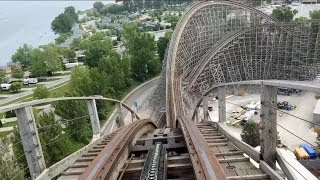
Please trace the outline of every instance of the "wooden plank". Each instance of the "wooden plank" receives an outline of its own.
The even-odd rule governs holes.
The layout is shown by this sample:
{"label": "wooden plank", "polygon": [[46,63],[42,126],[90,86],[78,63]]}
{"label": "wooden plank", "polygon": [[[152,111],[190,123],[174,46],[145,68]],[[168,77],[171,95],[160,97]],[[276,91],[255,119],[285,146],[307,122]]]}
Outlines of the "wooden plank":
{"label": "wooden plank", "polygon": [[229,144],[227,143],[209,143],[207,144],[211,147],[218,146],[226,146]]}
{"label": "wooden plank", "polygon": [[264,174],[260,174],[258,175],[253,175],[237,176],[232,176],[228,177],[228,180],[253,180],[264,179],[268,179],[268,175]]}
{"label": "wooden plank", "polygon": [[271,180],[282,180],[283,178],[273,169],[264,161],[260,161],[259,164],[260,164],[260,168],[264,173],[268,174]]}
{"label": "wooden plank", "polygon": [[217,157],[222,156],[230,156],[237,155],[241,155],[244,153],[241,151],[236,151],[232,152],[226,152],[214,153]]}
{"label": "wooden plank", "polygon": [[236,145],[239,149],[248,155],[249,157],[258,162],[260,159],[260,157],[261,153],[256,150],[249,145],[232,135],[228,133],[228,131],[226,125],[221,123],[218,123],[218,126],[220,131],[225,137],[229,139],[229,141]]}
{"label": "wooden plank", "polygon": [[219,163],[224,163],[237,162],[250,161],[250,158],[246,157],[241,157],[237,158],[233,158],[223,159],[218,159]]}

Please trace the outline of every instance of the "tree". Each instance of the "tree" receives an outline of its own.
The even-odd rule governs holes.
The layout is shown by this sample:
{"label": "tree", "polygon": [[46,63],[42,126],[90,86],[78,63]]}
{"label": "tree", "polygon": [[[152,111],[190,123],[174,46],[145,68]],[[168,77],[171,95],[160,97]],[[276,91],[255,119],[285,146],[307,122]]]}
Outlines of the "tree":
{"label": "tree", "polygon": [[43,52],[44,53],[46,68],[47,72],[53,73],[54,72],[62,70],[62,61],[60,57],[61,53],[62,55],[62,50],[57,46],[52,44],[48,46],[47,45]]}
{"label": "tree", "polygon": [[314,11],[310,11],[309,14],[312,20],[315,19],[320,19],[320,10],[312,10]]}
{"label": "tree", "polygon": [[70,49],[65,49],[63,53],[64,58],[68,59],[68,60],[70,63],[75,62],[76,54],[74,50]]}
{"label": "tree", "polygon": [[93,7],[99,11],[101,14],[101,11],[104,6],[104,4],[100,1],[96,2],[93,4]]}
{"label": "tree", "polygon": [[37,48],[33,50],[31,54],[32,59],[32,63],[29,69],[32,75],[36,77],[45,76],[47,73],[46,65],[45,60],[45,56],[42,50],[41,50]]}
{"label": "tree", "polygon": [[14,82],[12,83],[10,88],[11,92],[19,92],[21,90],[22,86],[23,85],[19,82]]}
{"label": "tree", "polygon": [[73,6],[69,6],[65,8],[64,13],[65,14],[71,17],[72,18],[74,22],[78,22],[79,18],[78,20],[78,14],[76,12],[74,7]]}
{"label": "tree", "polygon": [[253,122],[247,122],[244,126],[241,135],[242,140],[253,147],[259,146],[260,144],[260,136],[259,127],[257,123]]}
{"label": "tree", "polygon": [[282,7],[277,7],[277,8],[273,10],[271,16],[277,20],[277,21],[282,22],[289,22],[293,21],[294,16],[298,13],[298,11],[294,9],[293,9],[289,6],[280,6]]}
{"label": "tree", "polygon": [[48,113],[44,113],[36,115],[37,123],[38,121],[39,132],[40,142],[42,142],[42,148],[44,155],[45,162],[47,166],[50,166],[54,164],[62,159],[72,153],[71,146],[69,140],[71,138],[66,136],[68,135],[63,134],[63,130],[60,122],[55,119],[55,115],[52,111]]}
{"label": "tree", "polygon": [[43,99],[49,97],[50,93],[48,89],[44,86],[40,85],[42,86],[36,86],[38,87],[34,89],[33,96],[35,99]]}
{"label": "tree", "polygon": [[78,16],[76,12],[75,13],[75,8],[71,6],[67,7],[66,6],[64,13],[59,14],[52,22],[51,25],[51,29],[56,33],[54,34],[66,33],[71,32],[71,30],[73,26],[77,21],[78,23]]}
{"label": "tree", "polygon": [[[72,101],[66,100],[68,101],[58,101],[58,102],[54,104],[55,111],[55,115],[56,114],[62,118],[63,118],[61,121],[65,126],[72,138],[79,142],[81,142],[85,144],[89,143],[92,136],[92,132],[88,118],[88,113],[87,106],[85,101],[77,100],[79,101]],[[70,91],[65,94],[66,97],[76,96],[80,96],[79,93],[78,93],[74,91]],[[73,121],[69,121],[72,119],[77,119]]]}
{"label": "tree", "polygon": [[25,68],[29,67],[30,63],[32,59],[31,54],[33,49],[32,46],[25,44],[23,44],[23,46],[18,48],[15,53],[16,54],[13,54],[11,58],[12,62],[16,63],[20,63],[23,68]]}
{"label": "tree", "polygon": [[104,56],[108,56],[112,54],[117,53],[112,49],[113,47],[112,43],[110,39],[105,39],[105,33],[97,33],[95,34],[88,39],[90,40],[83,42],[86,43],[87,43],[85,47],[85,53],[84,51],[85,56],[84,63],[90,67],[97,67],[99,63],[99,62]]}
{"label": "tree", "polygon": [[71,32],[72,27],[74,23],[74,21],[71,16],[66,15],[66,14],[63,13],[59,15],[52,21],[51,25],[51,29],[56,33],[54,34],[65,33]]}
{"label": "tree", "polygon": [[154,76],[159,73],[161,68],[160,61],[155,57],[156,49],[156,44],[154,40],[154,36],[148,33],[142,33],[137,31],[137,24],[131,24],[124,27],[124,37],[126,40],[126,45],[128,49],[129,59],[130,57],[131,62],[132,74],[134,78],[140,81],[143,81],[149,78]]}
{"label": "tree", "polygon": [[61,33],[58,38],[55,39],[55,43],[57,44],[61,44],[65,42],[71,35],[71,33],[69,32],[67,33]]}
{"label": "tree", "polygon": [[301,24],[309,23],[310,21],[308,18],[304,17],[297,17],[299,18],[295,18],[294,22]]}
{"label": "tree", "polygon": [[24,73],[22,69],[17,67],[18,68],[14,68],[12,71],[12,77],[15,78],[19,78],[17,79],[22,78],[24,77]]}
{"label": "tree", "polygon": [[158,48],[157,53],[158,51],[160,61],[162,62],[164,58],[165,52],[167,48],[169,42],[171,38],[172,33],[170,32],[166,32],[165,36],[164,37],[160,37],[157,43],[157,50]]}
{"label": "tree", "polygon": [[0,179],[12,179],[12,177],[16,177],[13,179],[17,180],[21,180],[25,179],[24,174],[25,176],[25,171],[24,173],[23,169],[20,164],[16,161],[12,155],[9,155],[10,149],[9,151],[10,144],[9,140],[6,138],[1,138],[0,141],[0,157],[1,155],[0,162]]}

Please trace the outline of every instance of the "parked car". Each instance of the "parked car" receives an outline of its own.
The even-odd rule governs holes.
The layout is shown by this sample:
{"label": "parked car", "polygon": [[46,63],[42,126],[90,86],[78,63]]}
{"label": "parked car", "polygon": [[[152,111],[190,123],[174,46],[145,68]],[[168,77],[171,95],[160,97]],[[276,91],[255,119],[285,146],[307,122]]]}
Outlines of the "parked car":
{"label": "parked car", "polygon": [[37,84],[38,83],[38,79],[36,78],[27,78],[22,81],[24,85],[33,84]]}
{"label": "parked car", "polygon": [[10,90],[11,84],[2,84],[0,85],[2,90],[6,91]]}
{"label": "parked car", "polygon": [[307,152],[301,147],[297,148],[295,148],[294,154],[295,154],[298,160],[309,160],[310,158]]}
{"label": "parked car", "polygon": [[316,159],[317,158],[317,154],[313,148],[312,149],[311,145],[307,144],[301,144],[300,147],[302,147],[307,153],[311,159]]}

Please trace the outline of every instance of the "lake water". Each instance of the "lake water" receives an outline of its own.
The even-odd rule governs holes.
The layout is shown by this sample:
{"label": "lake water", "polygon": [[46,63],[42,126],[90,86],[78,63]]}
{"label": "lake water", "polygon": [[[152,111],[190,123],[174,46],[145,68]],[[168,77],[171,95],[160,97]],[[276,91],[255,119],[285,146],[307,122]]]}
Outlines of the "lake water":
{"label": "lake water", "polygon": [[[11,56],[16,50],[19,47],[24,43],[30,44],[35,47],[39,45],[46,44],[54,41],[57,36],[52,32],[51,27],[51,23],[56,16],[64,11],[64,8],[68,6],[74,6],[78,10],[85,10],[91,8],[94,1],[0,1],[0,66],[4,65],[11,60]],[[104,3],[109,3],[114,1],[104,1]]]}

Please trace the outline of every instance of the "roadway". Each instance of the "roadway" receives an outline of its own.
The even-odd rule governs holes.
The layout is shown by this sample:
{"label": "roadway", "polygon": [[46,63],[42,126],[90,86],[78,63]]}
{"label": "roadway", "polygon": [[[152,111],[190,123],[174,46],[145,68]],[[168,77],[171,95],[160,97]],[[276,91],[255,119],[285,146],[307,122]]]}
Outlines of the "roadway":
{"label": "roadway", "polygon": [[[15,94],[11,96],[4,99],[1,99],[0,104],[0,106],[11,102],[19,99],[30,95],[33,94],[33,90],[29,90],[27,91]],[[55,81],[51,81],[50,83],[46,84],[44,84],[45,87],[49,89],[50,89],[65,83],[69,81],[70,79],[70,75],[66,75],[68,76],[65,76],[60,79]]]}
{"label": "roadway", "polygon": [[[138,106],[138,111],[137,113],[139,116],[139,108],[141,108],[146,101],[152,94],[158,82],[158,78],[155,78],[151,80],[144,83],[133,90],[125,97],[122,101],[126,104],[131,108],[136,111],[137,109],[134,105],[134,102],[137,102]],[[113,130],[115,130],[116,126],[115,120],[117,116],[116,113],[117,113],[117,109],[115,109],[101,129],[102,134],[105,134],[112,131]],[[127,111],[123,111],[123,115],[124,119],[126,125],[130,123],[131,121],[131,114]]]}

